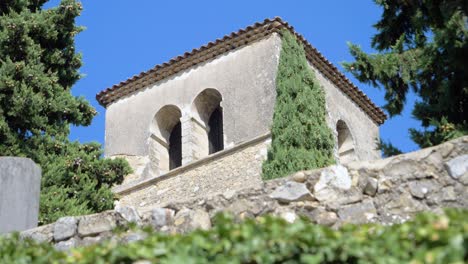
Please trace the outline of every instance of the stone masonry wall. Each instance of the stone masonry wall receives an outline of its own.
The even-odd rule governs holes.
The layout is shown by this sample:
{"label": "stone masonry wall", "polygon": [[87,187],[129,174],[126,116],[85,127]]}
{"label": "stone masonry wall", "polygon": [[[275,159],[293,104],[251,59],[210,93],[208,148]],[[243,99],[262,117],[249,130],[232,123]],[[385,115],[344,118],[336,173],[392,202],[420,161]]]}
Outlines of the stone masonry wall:
{"label": "stone masonry wall", "polygon": [[[136,186],[141,185],[137,190],[125,191],[128,187],[122,186],[114,191],[121,195],[120,204],[127,206],[132,206],[142,208],[158,206],[163,206],[169,202],[174,201],[184,201],[231,191],[235,191],[256,186],[261,186],[262,182],[261,178],[262,164],[266,158],[267,150],[270,140],[269,136],[266,135],[245,143],[247,145],[240,145],[233,149],[228,149],[189,166],[176,169],[166,176],[162,177],[155,177],[153,182],[145,184],[135,184]],[[148,182],[148,178],[144,181]]]}
{"label": "stone masonry wall", "polygon": [[61,218],[56,223],[23,232],[21,236],[54,243],[57,248],[64,249],[79,245],[87,245],[109,239],[119,242],[129,242],[145,238],[145,233],[131,230],[117,234],[112,232],[115,227],[134,222],[138,225],[148,225],[161,232],[175,233],[186,232],[199,228],[206,229],[211,227],[211,219],[217,213],[223,211],[231,212],[241,220],[248,217],[255,217],[265,214],[275,214],[291,222],[301,215],[308,217],[315,223],[331,226],[336,228],[345,223],[359,224],[373,222],[388,224],[404,222],[416,213],[423,211],[441,212],[442,208],[449,207],[468,208],[468,135],[432,148],[372,162],[357,162],[342,166],[337,165],[318,170],[298,172],[288,177],[264,182],[254,187],[236,191],[229,190],[217,195],[198,196],[186,201],[176,200],[159,207],[134,208],[120,204],[112,211],[86,216]]}

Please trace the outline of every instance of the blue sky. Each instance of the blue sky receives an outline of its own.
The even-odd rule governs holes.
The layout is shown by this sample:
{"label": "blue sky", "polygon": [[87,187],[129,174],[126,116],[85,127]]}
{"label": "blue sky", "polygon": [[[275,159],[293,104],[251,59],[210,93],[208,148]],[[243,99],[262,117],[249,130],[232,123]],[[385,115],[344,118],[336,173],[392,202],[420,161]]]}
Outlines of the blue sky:
{"label": "blue sky", "polygon": [[[97,141],[103,143],[104,137],[105,109],[99,105],[95,99],[95,95],[102,90],[154,66],[232,32],[266,18],[281,17],[289,23],[326,57],[341,70],[340,62],[352,60],[346,45],[348,41],[361,45],[365,51],[371,51],[370,41],[375,31],[372,26],[379,19],[381,11],[371,0],[349,1],[342,0],[314,1],[278,1],[274,0],[250,1],[239,0],[235,1],[167,1],[145,0],[128,1],[120,0],[83,0],[84,11],[76,23],[87,28],[77,36],[76,42],[77,50],[82,53],[84,64],[80,71],[84,76],[72,89],[73,94],[86,97],[99,113],[89,127],[72,127],[70,138],[82,142]],[[415,97],[410,96],[403,115],[389,120],[380,128],[381,137],[392,142],[406,153],[418,148],[408,137],[408,127],[419,127],[419,122],[412,118],[410,114]],[[383,92],[358,82],[348,73],[344,73],[379,106],[384,105]],[[59,1],[52,0],[46,6],[55,6]]]}

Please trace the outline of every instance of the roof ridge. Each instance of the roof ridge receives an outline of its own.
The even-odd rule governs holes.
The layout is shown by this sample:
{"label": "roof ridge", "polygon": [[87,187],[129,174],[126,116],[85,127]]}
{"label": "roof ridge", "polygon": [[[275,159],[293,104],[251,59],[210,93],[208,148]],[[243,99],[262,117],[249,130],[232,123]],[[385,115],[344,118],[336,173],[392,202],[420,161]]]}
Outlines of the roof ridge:
{"label": "roof ridge", "polygon": [[281,29],[287,29],[293,34],[303,43],[306,53],[307,58],[313,65],[371,117],[376,123],[381,124],[385,121],[386,117],[385,113],[378,107],[356,86],[315,48],[300,34],[295,31],[293,27],[279,17],[275,17],[271,19],[267,18],[262,22],[257,22],[244,28],[207,43],[196,49],[178,56],[172,58],[168,61],[157,65],[150,69],[133,76],[128,79],[102,91],[96,95],[97,101],[104,107],[122,97],[132,93],[145,87],[152,82],[156,82],[188,68],[216,57],[226,52],[246,45],[255,41],[263,38],[275,32],[281,34]]}

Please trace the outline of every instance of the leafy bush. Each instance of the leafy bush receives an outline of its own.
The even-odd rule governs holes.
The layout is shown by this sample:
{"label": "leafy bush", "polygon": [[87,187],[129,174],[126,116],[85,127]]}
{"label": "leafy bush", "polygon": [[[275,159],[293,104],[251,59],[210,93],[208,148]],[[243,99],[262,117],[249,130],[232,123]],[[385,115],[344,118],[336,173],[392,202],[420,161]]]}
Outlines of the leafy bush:
{"label": "leafy bush", "polygon": [[43,174],[41,188],[40,214],[39,219],[41,224],[53,222],[62,216],[87,214],[113,208],[113,196],[110,190],[111,185],[122,181],[124,175],[130,173],[130,167],[123,159],[109,160],[102,159],[101,146],[95,143],[83,144],[68,141],[69,125],[88,126],[97,112],[84,98],[72,95],[71,88],[80,78],[78,70],[81,66],[81,55],[75,52],[74,37],[83,29],[75,25],[75,18],[80,15],[82,4],[75,0],[62,0],[55,8],[41,9],[46,0],[20,0],[7,1],[1,0],[0,5],[0,156],[16,156],[29,157],[41,166]]}
{"label": "leafy bush", "polygon": [[[111,190],[111,186],[115,183],[122,183],[124,175],[132,172],[126,161],[122,159],[101,159],[102,153],[100,144],[96,143],[81,144],[77,142],[55,142],[55,144],[46,144],[46,149],[38,152],[42,155],[33,155],[37,152],[31,153],[33,158],[41,165],[43,173],[41,184],[39,224],[44,224],[54,222],[59,218],[64,216],[89,214],[106,210],[113,209],[114,195]],[[41,153],[47,153],[45,156]]]}
{"label": "leafy bush", "polygon": [[361,225],[347,225],[338,230],[333,230],[327,227],[312,224],[304,218],[291,224],[281,219],[269,216],[237,223],[228,215],[218,215],[213,228],[207,231],[198,230],[186,235],[166,235],[154,233],[144,240],[128,244],[120,244],[109,242],[88,247],[73,249],[70,254],[57,251],[47,244],[38,244],[29,240],[20,241],[18,237],[7,239],[0,239],[0,263],[132,263],[139,260],[147,260],[153,263],[465,263],[468,259],[468,225],[467,220],[468,210],[450,209],[443,215],[436,215],[428,213],[420,214],[413,220],[399,225],[385,226],[375,224]]}
{"label": "leafy bush", "polygon": [[326,122],[325,95],[323,89],[316,80],[314,74],[307,61],[303,47],[289,31],[285,30],[282,33],[282,47],[276,81],[277,94],[271,131],[272,137],[272,143],[268,153],[268,157],[263,166],[263,179],[269,179],[281,177],[300,170],[313,169],[328,166],[335,162],[333,157],[334,143],[332,133]]}

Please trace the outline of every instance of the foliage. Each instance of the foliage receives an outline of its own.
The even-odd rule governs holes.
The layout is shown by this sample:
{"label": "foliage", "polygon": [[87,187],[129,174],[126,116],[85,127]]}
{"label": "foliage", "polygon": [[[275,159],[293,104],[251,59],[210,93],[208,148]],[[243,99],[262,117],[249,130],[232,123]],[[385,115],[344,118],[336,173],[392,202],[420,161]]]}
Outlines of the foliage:
{"label": "foliage", "polygon": [[334,163],[333,153],[334,145],[332,133],[326,122],[325,96],[322,88],[315,78],[314,74],[307,61],[303,47],[289,31],[285,30],[282,33],[282,45],[276,81],[277,94],[271,131],[272,137],[271,147],[268,152],[268,158],[263,165],[263,179],[269,179],[281,177],[296,171],[324,167]]}
{"label": "foliage", "polygon": [[383,8],[383,13],[379,22],[373,26],[379,31],[372,39],[372,47],[377,50],[379,54],[366,54],[357,46],[350,43],[350,51],[356,60],[352,63],[345,63],[344,67],[354,75],[359,81],[371,84],[375,87],[383,87],[385,91],[385,98],[387,102],[384,107],[392,117],[401,114],[409,92],[413,91],[419,99],[414,106],[412,114],[416,119],[420,120],[424,130],[410,129],[410,137],[421,147],[436,145],[464,134],[468,134],[468,67],[466,67],[466,58],[468,58],[468,6],[465,1],[457,0],[436,1],[432,0],[414,1],[402,1],[377,0],[376,3]]}
{"label": "foliage", "polygon": [[74,0],[63,0],[58,7],[45,10],[40,9],[46,0],[9,0],[0,2],[0,156],[21,156],[30,157],[42,167],[43,177],[41,189],[40,222],[45,224],[65,215],[85,214],[111,208],[113,200],[109,187],[112,183],[121,181],[124,174],[129,172],[129,166],[122,160],[109,161],[101,159],[100,146],[94,143],[82,145],[76,142],[68,142],[69,125],[89,125],[96,112],[90,104],[82,97],[76,97],[71,94],[71,87],[80,77],[78,70],[81,65],[81,56],[75,52],[74,38],[82,29],[75,25],[75,19],[80,13],[82,5]]}
{"label": "foliage", "polygon": [[392,144],[389,142],[384,141],[380,139],[377,144],[377,149],[379,149],[382,153],[382,157],[385,158],[397,155],[402,154],[402,151],[401,151]]}
{"label": "foliage", "polygon": [[140,260],[146,260],[152,263],[464,263],[468,258],[468,225],[466,221],[468,211],[456,209],[445,210],[445,215],[436,215],[429,213],[420,214],[415,219],[405,223],[391,226],[373,224],[363,225],[347,225],[336,231],[324,226],[315,225],[303,218],[291,224],[281,219],[268,216],[239,223],[234,222],[232,217],[227,215],[218,215],[213,228],[207,231],[198,230],[186,235],[168,235],[152,233],[144,240],[128,244],[109,242],[88,247],[74,249],[71,253],[58,252],[47,244],[38,244],[29,240],[21,241],[17,238],[0,238],[0,263],[133,263]]}

